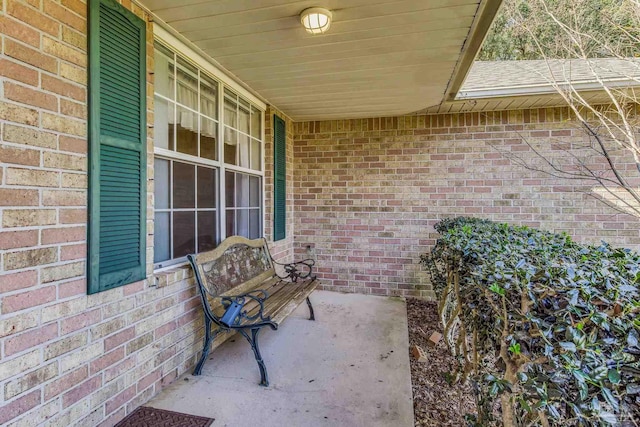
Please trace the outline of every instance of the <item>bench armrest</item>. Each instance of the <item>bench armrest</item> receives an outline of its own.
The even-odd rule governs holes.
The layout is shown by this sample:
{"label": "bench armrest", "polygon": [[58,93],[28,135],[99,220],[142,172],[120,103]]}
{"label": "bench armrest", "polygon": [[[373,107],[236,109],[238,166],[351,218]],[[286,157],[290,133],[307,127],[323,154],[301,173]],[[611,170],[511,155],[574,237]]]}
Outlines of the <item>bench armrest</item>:
{"label": "bench armrest", "polygon": [[304,279],[311,278],[315,279],[315,276],[313,274],[313,267],[316,262],[312,259],[307,259],[300,261],[289,263],[279,263],[272,259],[272,262],[277,265],[283,266],[284,270],[286,274],[282,276],[276,272],[276,275],[281,279],[288,279],[292,282],[297,282],[298,279]]}
{"label": "bench armrest", "polygon": [[[267,292],[264,290],[254,290],[243,294],[220,297],[223,306],[226,310],[233,304],[237,304],[243,307],[237,315],[238,322],[243,319],[251,321],[258,320],[261,322],[270,322],[270,316],[264,316],[264,303],[268,296]],[[244,305],[248,303],[248,300],[256,301],[258,310],[255,313],[251,314],[246,310],[244,310]],[[233,327],[234,323],[224,323],[229,327]]]}

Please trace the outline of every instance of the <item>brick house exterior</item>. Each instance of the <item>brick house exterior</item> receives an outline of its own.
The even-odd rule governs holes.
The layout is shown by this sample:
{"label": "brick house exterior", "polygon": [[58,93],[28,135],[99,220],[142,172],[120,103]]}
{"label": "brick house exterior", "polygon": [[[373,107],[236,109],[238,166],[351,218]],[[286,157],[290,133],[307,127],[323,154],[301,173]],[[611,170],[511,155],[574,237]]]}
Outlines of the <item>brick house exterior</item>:
{"label": "brick house exterior", "polygon": [[[299,256],[304,255],[307,246],[312,245],[319,260],[324,289],[385,295],[433,296],[426,271],[419,264],[419,256],[430,249],[438,237],[432,226],[441,218],[456,216],[473,216],[567,233],[578,241],[596,244],[603,240],[612,244],[637,249],[640,245],[640,231],[635,217],[612,210],[594,196],[593,182],[569,181],[526,169],[510,157],[531,162],[539,160],[525,141],[580,142],[585,141],[585,133],[572,122],[567,108],[428,115],[294,123],[295,249]],[[636,172],[635,165],[629,163],[626,169],[632,177]],[[622,162],[628,153],[617,151],[617,160]],[[548,158],[557,155],[551,143]]]}
{"label": "brick house exterior", "polygon": [[[47,425],[111,426],[192,367],[202,344],[202,324],[199,301],[190,270],[185,265],[154,273],[153,258],[153,127],[148,132],[147,280],[87,296],[86,266],[87,252],[87,4],[80,0],[4,0],[0,14],[0,85],[0,424],[10,426]],[[566,120],[562,109],[443,115],[428,115],[296,123],[275,107],[269,107],[265,114],[264,235],[271,239],[271,225],[273,136],[272,114],[286,119],[287,171],[287,238],[272,244],[272,253],[279,260],[315,253],[324,289],[387,295],[433,296],[425,273],[417,263],[419,254],[428,250],[436,237],[431,226],[440,218],[453,215],[473,215],[567,232],[581,241],[596,241],[602,238],[616,244],[638,248],[640,236],[635,218],[615,213],[584,194],[575,185],[519,169],[487,143],[519,151],[523,145],[513,135],[514,129],[539,139],[554,136],[581,138]],[[147,21],[148,70],[153,68],[153,27],[145,11],[128,0],[121,0],[122,5]],[[153,74],[148,72],[147,91],[148,123],[154,123]]]}

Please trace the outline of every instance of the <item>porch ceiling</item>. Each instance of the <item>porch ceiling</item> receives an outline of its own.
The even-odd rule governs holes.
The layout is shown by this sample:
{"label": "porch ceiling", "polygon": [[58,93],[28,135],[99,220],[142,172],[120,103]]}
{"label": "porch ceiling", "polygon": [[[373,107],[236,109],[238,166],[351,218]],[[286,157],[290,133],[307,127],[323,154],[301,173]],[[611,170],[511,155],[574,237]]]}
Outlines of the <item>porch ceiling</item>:
{"label": "porch ceiling", "polygon": [[[444,100],[455,96],[502,0],[307,0],[301,1],[265,0],[144,0],[144,6],[261,96],[296,120],[367,117],[406,114],[439,104]],[[333,21],[330,31],[323,36],[311,36],[300,26],[299,15],[302,10],[316,6],[333,10]]]}

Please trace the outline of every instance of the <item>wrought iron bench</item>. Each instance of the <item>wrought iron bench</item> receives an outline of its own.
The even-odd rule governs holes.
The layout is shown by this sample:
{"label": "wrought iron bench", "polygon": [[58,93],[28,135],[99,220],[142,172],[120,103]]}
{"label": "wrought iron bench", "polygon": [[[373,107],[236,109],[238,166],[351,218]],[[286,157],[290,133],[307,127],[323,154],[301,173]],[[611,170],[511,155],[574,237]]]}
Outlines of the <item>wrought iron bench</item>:
{"label": "wrought iron bench", "polygon": [[[233,236],[226,239],[214,250],[196,255],[189,255],[188,258],[193,268],[201,297],[205,322],[205,335],[202,355],[192,375],[200,375],[204,364],[209,354],[211,344],[219,333],[224,332],[237,331],[245,337],[251,346],[260,371],[261,378],[260,385],[268,386],[269,382],[266,368],[260,353],[258,342],[258,333],[264,326],[277,330],[282,321],[305,299],[310,311],[310,320],[315,320],[313,308],[309,296],[319,283],[313,273],[314,261],[310,259],[287,264],[276,263],[272,258],[265,239],[250,240],[239,236]],[[275,265],[282,265],[285,274],[280,275],[276,272]]]}

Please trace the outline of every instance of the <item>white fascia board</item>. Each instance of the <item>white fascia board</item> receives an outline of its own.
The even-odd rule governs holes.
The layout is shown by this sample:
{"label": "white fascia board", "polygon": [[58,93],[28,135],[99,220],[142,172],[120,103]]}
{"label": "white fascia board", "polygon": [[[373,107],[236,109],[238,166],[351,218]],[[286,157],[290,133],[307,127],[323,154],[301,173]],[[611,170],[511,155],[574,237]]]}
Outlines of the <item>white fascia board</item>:
{"label": "white fascia board", "polygon": [[[572,83],[571,86],[567,83],[559,83],[556,87],[551,84],[545,84],[522,86],[502,87],[471,90],[461,90],[454,100],[486,99],[491,98],[521,96],[526,96],[552,94],[557,93],[559,88],[561,90],[566,90],[572,87],[577,91],[587,91],[602,90],[602,85],[595,81],[584,81]],[[606,87],[610,88],[621,87],[636,87],[640,86],[640,82],[632,79],[610,79],[605,82]]]}
{"label": "white fascia board", "polygon": [[213,62],[198,52],[174,34],[169,29],[165,28],[168,24],[157,22],[154,16],[153,29],[154,37],[173,47],[192,61],[197,65],[209,73],[225,85],[264,111],[266,111],[267,104],[263,98],[253,91],[248,88],[248,86],[219,64]]}

